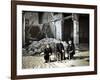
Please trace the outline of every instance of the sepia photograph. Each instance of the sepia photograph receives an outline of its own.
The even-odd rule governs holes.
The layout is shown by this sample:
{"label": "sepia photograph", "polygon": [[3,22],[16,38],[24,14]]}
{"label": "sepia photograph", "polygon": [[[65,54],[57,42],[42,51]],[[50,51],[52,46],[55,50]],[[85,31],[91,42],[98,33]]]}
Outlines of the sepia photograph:
{"label": "sepia photograph", "polygon": [[44,12],[26,11],[22,11],[22,68],[24,69],[31,68],[35,69],[40,68],[61,68],[70,67],[85,66],[89,66],[90,61],[89,56],[90,52],[89,54],[89,14],[70,13],[66,13],[50,12]]}

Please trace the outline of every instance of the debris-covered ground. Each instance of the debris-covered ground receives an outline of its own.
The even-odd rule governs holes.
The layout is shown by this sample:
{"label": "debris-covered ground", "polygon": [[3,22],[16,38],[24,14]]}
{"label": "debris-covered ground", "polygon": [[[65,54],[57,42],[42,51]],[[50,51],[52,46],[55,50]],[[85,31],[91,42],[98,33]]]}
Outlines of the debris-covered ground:
{"label": "debris-covered ground", "polygon": [[68,59],[61,61],[63,62],[59,61],[52,61],[48,63],[43,63],[45,62],[44,59],[43,55],[28,56],[23,56],[22,59],[22,65],[23,69],[33,68],[37,69],[38,68],[61,68],[68,67],[81,66],[89,66],[89,55],[87,51],[83,52],[77,53],[76,54],[72,60],[68,60]]}
{"label": "debris-covered ground", "polygon": [[[56,49],[56,45],[55,47],[56,43],[58,43],[60,41],[53,38],[43,38],[45,39],[41,39],[40,41],[34,41],[27,47],[22,49],[24,50],[21,52],[23,52],[23,56],[25,56],[30,55],[28,56],[33,55],[37,53],[38,54],[42,53],[46,45],[49,44],[53,51],[56,51],[53,49]],[[67,44],[67,43],[63,41],[62,42],[66,50]]]}
{"label": "debris-covered ground", "polygon": [[[82,66],[89,66],[89,56],[88,45],[86,44],[80,44],[79,51],[78,53],[76,50],[76,54],[75,54],[73,59],[72,60],[68,60],[67,57],[67,53],[64,54],[66,54],[66,60],[61,61],[63,62],[59,61],[59,63],[56,58],[55,45],[55,44],[59,42],[60,41],[53,38],[45,38],[39,41],[33,41],[28,47],[24,48],[23,49],[22,63],[22,67],[25,69],[30,68],[54,68],[67,67]],[[43,51],[46,45],[46,44],[50,44],[51,47],[53,51],[53,54],[51,58],[51,62],[47,63],[45,63],[44,59],[44,55]],[[67,43],[62,41],[62,42],[64,46],[65,50],[66,53],[67,44]]]}

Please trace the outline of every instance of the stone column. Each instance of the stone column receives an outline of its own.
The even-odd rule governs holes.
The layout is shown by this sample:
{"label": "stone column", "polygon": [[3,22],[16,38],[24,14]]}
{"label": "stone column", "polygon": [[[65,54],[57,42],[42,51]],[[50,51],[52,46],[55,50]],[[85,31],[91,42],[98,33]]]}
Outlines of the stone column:
{"label": "stone column", "polygon": [[54,13],[51,12],[49,17],[49,21],[51,21],[50,24],[51,29],[55,39],[56,39],[56,25],[54,19],[55,21],[55,17]]}
{"label": "stone column", "polygon": [[79,49],[79,15],[77,14],[72,14],[73,26],[73,40],[75,47],[76,51],[77,50]]}
{"label": "stone column", "polygon": [[[62,41],[62,20],[59,20],[55,22],[56,28],[56,39],[61,39]],[[62,18],[62,14],[58,14],[54,16],[55,20],[57,19],[61,19]]]}

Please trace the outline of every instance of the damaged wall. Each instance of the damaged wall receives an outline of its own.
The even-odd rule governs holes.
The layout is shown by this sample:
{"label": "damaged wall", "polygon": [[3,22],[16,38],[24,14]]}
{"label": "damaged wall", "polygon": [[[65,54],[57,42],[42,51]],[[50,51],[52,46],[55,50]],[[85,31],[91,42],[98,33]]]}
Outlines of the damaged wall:
{"label": "damaged wall", "polygon": [[[49,12],[35,12],[23,11],[23,16],[22,20],[23,18],[22,22],[23,22],[22,28],[23,42],[23,46],[28,43],[30,43],[29,39],[30,40],[31,38],[34,42],[34,40],[39,40],[46,37],[51,38],[62,39],[62,28],[61,30],[62,22],[60,20],[56,21],[54,20],[61,18],[62,18],[62,14],[58,14],[54,15],[53,13]],[[36,38],[38,39],[35,39]]]}

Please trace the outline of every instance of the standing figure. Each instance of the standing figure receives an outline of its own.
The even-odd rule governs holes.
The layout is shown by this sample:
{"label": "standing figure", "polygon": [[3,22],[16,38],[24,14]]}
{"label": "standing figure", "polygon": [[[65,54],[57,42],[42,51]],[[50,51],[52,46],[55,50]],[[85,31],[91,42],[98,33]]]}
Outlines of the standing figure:
{"label": "standing figure", "polygon": [[52,54],[52,50],[50,46],[47,44],[45,49],[44,50],[44,55],[45,63],[50,62],[50,55]]}
{"label": "standing figure", "polygon": [[65,58],[64,47],[62,43],[61,44],[61,40],[59,44],[58,42],[56,45],[57,49],[57,53],[58,57],[57,55],[58,59],[58,61],[60,56],[60,60],[64,60]]}
{"label": "standing figure", "polygon": [[69,60],[72,59],[75,53],[75,48],[73,43],[71,39],[70,41],[69,39],[67,48],[68,58]]}

